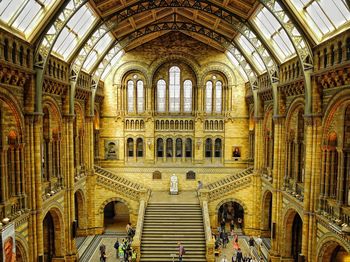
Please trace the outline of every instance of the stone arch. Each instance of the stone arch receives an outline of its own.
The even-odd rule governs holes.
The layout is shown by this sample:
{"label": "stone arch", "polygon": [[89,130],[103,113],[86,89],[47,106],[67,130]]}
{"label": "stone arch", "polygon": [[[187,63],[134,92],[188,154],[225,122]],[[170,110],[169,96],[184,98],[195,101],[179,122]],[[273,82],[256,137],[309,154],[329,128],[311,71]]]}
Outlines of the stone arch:
{"label": "stone arch", "polygon": [[283,255],[287,257],[292,257],[292,250],[291,246],[292,240],[292,236],[293,232],[292,231],[292,227],[294,220],[297,214],[299,216],[302,222],[303,222],[303,217],[299,211],[293,208],[288,208],[284,213],[282,217],[283,217],[283,227],[281,228],[289,229],[291,230],[284,230],[283,236],[284,246]]}
{"label": "stone arch", "polygon": [[98,212],[99,215],[102,216],[102,222],[103,220],[103,214],[105,206],[109,203],[115,201],[121,202],[125,204],[128,208],[131,214],[133,210],[130,203],[126,200],[122,198],[118,197],[112,197],[114,198],[109,198],[107,199],[101,204],[99,209]]}
{"label": "stone arch", "polygon": [[225,76],[227,82],[226,85],[233,85],[237,84],[237,78],[235,74],[232,70],[232,69],[227,66],[226,64],[219,62],[210,62],[212,63],[207,63],[201,67],[205,69],[201,72],[199,79],[199,85],[204,85],[205,79],[206,76],[211,72],[218,72]]}
{"label": "stone arch", "polygon": [[239,204],[243,207],[244,212],[244,216],[245,215],[249,214],[247,205],[241,200],[236,198],[226,198],[222,200],[216,205],[215,210],[216,214],[218,212],[220,207],[224,204],[228,202],[235,202]]}
{"label": "stone arch", "polygon": [[[334,114],[339,113],[338,111],[341,106],[346,103],[349,103],[350,99],[350,90],[346,89],[348,90],[342,90],[337,93],[333,96],[329,102],[324,114],[324,116],[322,122],[323,131],[322,134],[323,134],[322,141],[325,141],[329,132],[331,128],[332,121],[334,118]],[[344,130],[339,130],[342,131]]]}
{"label": "stone arch", "polygon": [[25,238],[21,235],[20,234],[16,234],[16,239],[15,237],[16,245],[16,261],[19,262],[28,262],[29,260],[28,256],[29,254],[29,248],[28,243]]}
{"label": "stone arch", "polygon": [[262,230],[267,231],[271,230],[271,225],[270,223],[272,219],[272,199],[273,195],[271,191],[270,190],[266,190],[263,195],[262,200],[262,222],[261,220],[262,226]]}
{"label": "stone arch", "polygon": [[[17,135],[18,133],[19,141],[22,141],[23,131],[25,127],[24,122],[24,118],[22,114],[22,108],[18,105],[22,105],[21,104],[17,99],[17,98],[4,88],[0,88],[0,105],[2,101],[3,102],[7,105],[11,112],[15,120],[15,126]],[[7,133],[11,130],[3,130],[4,135],[5,134]]]}
{"label": "stone arch", "polygon": [[[48,214],[52,217],[53,222],[54,234],[54,256],[57,257],[64,257],[65,253],[65,228],[63,216],[64,213],[62,209],[63,208],[56,204],[54,204],[47,208],[46,212],[43,212],[43,220],[42,222],[43,224]],[[45,237],[44,234],[43,237]],[[44,230],[45,232],[45,227]]]}
{"label": "stone arch", "polygon": [[[200,73],[200,66],[198,62],[197,62],[195,58],[191,57],[190,58],[188,54],[171,54],[171,55],[164,57],[158,59],[152,62],[149,68],[150,77],[151,81],[154,79],[154,76],[158,69],[162,65],[168,62],[175,61],[180,61],[188,65],[193,71],[194,72],[197,79],[196,80],[198,81]],[[192,83],[195,85],[198,83]]]}
{"label": "stone arch", "polygon": [[317,261],[320,262],[328,262],[330,257],[336,248],[339,246],[343,247],[346,251],[346,252],[350,253],[350,244],[345,241],[338,236],[332,233],[326,233],[321,237],[317,243]]}
{"label": "stone arch", "polygon": [[125,75],[132,71],[137,71],[141,73],[145,79],[146,83],[144,83],[148,86],[150,86],[152,78],[148,77],[149,75],[149,71],[148,66],[146,63],[134,61],[130,61],[121,65],[115,72],[113,76],[113,83],[117,84],[121,84]]}
{"label": "stone arch", "polygon": [[87,226],[87,215],[86,198],[84,193],[83,190],[79,189],[75,191],[74,195],[74,199],[75,205],[74,204],[75,212],[75,219],[77,222],[77,226],[78,232],[77,232],[79,235],[79,231],[86,228]]}
{"label": "stone arch", "polygon": [[305,107],[305,105],[304,98],[297,98],[293,100],[289,107],[287,111],[286,118],[286,128],[290,127],[291,121],[291,120],[293,116],[301,107]]}

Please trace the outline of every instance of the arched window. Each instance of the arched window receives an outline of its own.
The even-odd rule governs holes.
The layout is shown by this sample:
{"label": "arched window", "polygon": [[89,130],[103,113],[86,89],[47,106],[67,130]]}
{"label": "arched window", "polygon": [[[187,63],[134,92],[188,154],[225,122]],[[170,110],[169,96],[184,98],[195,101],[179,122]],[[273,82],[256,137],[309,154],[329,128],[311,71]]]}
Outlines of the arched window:
{"label": "arched window", "polygon": [[163,139],[159,138],[157,140],[157,157],[161,157],[159,158],[163,157],[164,147]]}
{"label": "arched window", "polygon": [[342,47],[342,42],[338,42],[338,63],[341,63],[342,61],[342,56],[343,52]]}
{"label": "arched window", "polygon": [[176,141],[176,157],[182,157],[182,140],[181,138],[177,138]]}
{"label": "arched window", "polygon": [[222,142],[221,139],[217,138],[215,141],[215,157],[221,157],[222,146]]}
{"label": "arched window", "polygon": [[304,180],[304,121],[303,112],[301,109],[298,114],[298,138],[297,142],[298,150],[298,157],[297,161],[298,165],[297,180],[299,182],[303,182]]}
{"label": "arched window", "polygon": [[134,142],[132,138],[128,138],[127,143],[127,147],[128,157],[133,157],[134,155],[134,149],[133,151],[134,147]]}
{"label": "arched window", "polygon": [[139,113],[143,113],[144,111],[144,89],[143,82],[144,81],[140,80],[138,81],[137,82],[137,112]]}
{"label": "arched window", "polygon": [[205,110],[207,113],[211,113],[212,111],[212,89],[213,89],[212,85],[213,85],[211,81],[207,81],[206,85],[205,98]]}
{"label": "arched window", "polygon": [[136,146],[137,150],[137,157],[143,157],[143,142],[142,138],[138,138],[136,144],[137,142]]}
{"label": "arched window", "polygon": [[192,140],[189,138],[187,138],[185,144],[185,157],[189,158],[192,157]]}
{"label": "arched window", "polygon": [[208,158],[212,157],[212,141],[209,137],[207,140],[206,138],[205,147],[205,157]]}
{"label": "arched window", "polygon": [[134,84],[132,80],[129,80],[127,84],[127,91],[128,107],[128,112],[134,112]]}
{"label": "arched window", "polygon": [[166,82],[162,79],[157,82],[157,111],[160,112],[165,112],[165,108],[166,94]]}
{"label": "arched window", "polygon": [[192,110],[192,82],[189,80],[185,80],[184,83],[184,112],[191,112]]}
{"label": "arched window", "polygon": [[168,158],[172,158],[173,156],[173,140],[170,138],[169,137],[166,141],[166,157]]}
{"label": "arched window", "polygon": [[222,83],[221,81],[217,81],[216,83],[215,98],[215,112],[217,113],[221,113],[222,109]]}
{"label": "arched window", "polygon": [[174,66],[170,68],[169,73],[169,112],[180,112],[180,70],[178,67]]}

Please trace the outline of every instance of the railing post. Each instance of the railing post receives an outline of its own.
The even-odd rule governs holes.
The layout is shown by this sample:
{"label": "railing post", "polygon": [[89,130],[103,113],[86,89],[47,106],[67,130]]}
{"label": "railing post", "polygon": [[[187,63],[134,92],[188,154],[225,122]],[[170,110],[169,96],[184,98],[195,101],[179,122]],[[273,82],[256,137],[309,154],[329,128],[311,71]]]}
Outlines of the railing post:
{"label": "railing post", "polygon": [[133,238],[132,245],[132,249],[136,252],[137,256],[136,261],[138,262],[140,261],[141,253],[141,238],[143,227],[144,217],[145,211],[150,195],[150,191],[145,189],[141,189],[140,192],[140,202],[138,216],[135,234]]}
{"label": "railing post", "polygon": [[205,231],[206,245],[206,261],[209,262],[214,262],[215,258],[214,253],[214,246],[215,242],[212,236],[209,214],[208,205],[208,198],[209,190],[207,189],[202,189],[199,191],[199,195],[200,203],[202,208],[204,227]]}

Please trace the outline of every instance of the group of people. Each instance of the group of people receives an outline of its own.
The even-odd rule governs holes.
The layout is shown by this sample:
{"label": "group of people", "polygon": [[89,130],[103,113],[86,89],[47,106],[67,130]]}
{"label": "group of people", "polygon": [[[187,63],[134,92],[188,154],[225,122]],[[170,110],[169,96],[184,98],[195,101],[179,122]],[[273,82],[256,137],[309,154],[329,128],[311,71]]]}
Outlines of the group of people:
{"label": "group of people", "polygon": [[[114,244],[116,255],[116,257],[117,261],[124,262],[136,262],[137,254],[135,250],[133,250],[131,246],[133,238],[135,234],[135,230],[132,227],[130,223],[129,222],[126,226],[126,230],[127,238],[121,240],[123,241],[119,242],[118,238]],[[102,243],[99,248],[100,254],[100,262],[106,262],[108,256],[106,252],[106,246]]]}

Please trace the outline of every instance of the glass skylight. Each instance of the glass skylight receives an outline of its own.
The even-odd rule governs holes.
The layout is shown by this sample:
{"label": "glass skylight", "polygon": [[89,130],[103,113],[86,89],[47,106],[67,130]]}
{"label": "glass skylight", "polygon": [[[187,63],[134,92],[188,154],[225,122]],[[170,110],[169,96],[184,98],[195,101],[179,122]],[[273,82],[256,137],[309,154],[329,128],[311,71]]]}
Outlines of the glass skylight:
{"label": "glass skylight", "polygon": [[349,8],[346,3],[346,0],[292,0],[291,3],[306,22],[306,23],[311,29],[311,30],[319,40],[322,40],[323,36],[334,31],[344,24],[350,20],[350,12]]}
{"label": "glass skylight", "polygon": [[228,58],[230,61],[238,71],[240,75],[244,80],[245,81],[247,82],[248,80],[246,73],[240,65],[236,58],[229,52],[227,50],[225,53]]}
{"label": "glass skylight", "polygon": [[85,61],[84,66],[83,64],[83,69],[89,72],[90,72],[92,68],[96,63],[98,60],[98,59],[106,50],[111,44],[113,40],[113,38],[111,34],[109,33],[107,33],[99,40],[93,49],[90,53]]}
{"label": "glass skylight", "polygon": [[[113,55],[110,53],[112,53],[111,50],[107,56],[105,56],[104,61],[110,54],[110,57],[112,57],[108,62],[107,60],[107,64],[108,65],[104,66],[103,72],[101,75],[101,79],[104,80],[105,80],[108,75],[114,66],[118,63],[121,58],[125,53],[124,50],[121,50],[117,53],[113,53]],[[99,66],[99,67],[104,65],[103,64],[102,61]],[[115,48],[111,49],[114,50],[114,49]]]}
{"label": "glass skylight", "polygon": [[264,7],[260,10],[252,20],[256,27],[262,34],[262,35],[269,44],[272,44],[272,49],[277,55],[281,62],[285,62],[287,59],[296,54],[294,47],[287,34],[280,24],[270,11]]}
{"label": "glass skylight", "polygon": [[[53,47],[53,51],[57,54],[63,57],[66,62],[69,58],[73,51],[78,45],[87,33],[92,26],[97,20],[96,16],[90,8],[86,5],[80,8],[68,22],[66,26],[62,30],[56,41],[55,45]],[[63,17],[63,14],[59,15]]]}
{"label": "glass skylight", "polygon": [[2,0],[0,3],[0,19],[4,22],[9,26],[14,28],[24,33],[25,37],[27,38],[33,30],[39,23],[43,18],[51,9],[54,5],[55,1],[53,0]]}
{"label": "glass skylight", "polygon": [[251,44],[244,36],[240,35],[238,38],[238,42],[246,54],[246,56],[251,57],[251,59],[255,66],[259,72],[260,73],[264,72],[266,69],[264,64],[260,56],[256,51],[255,49]]}

